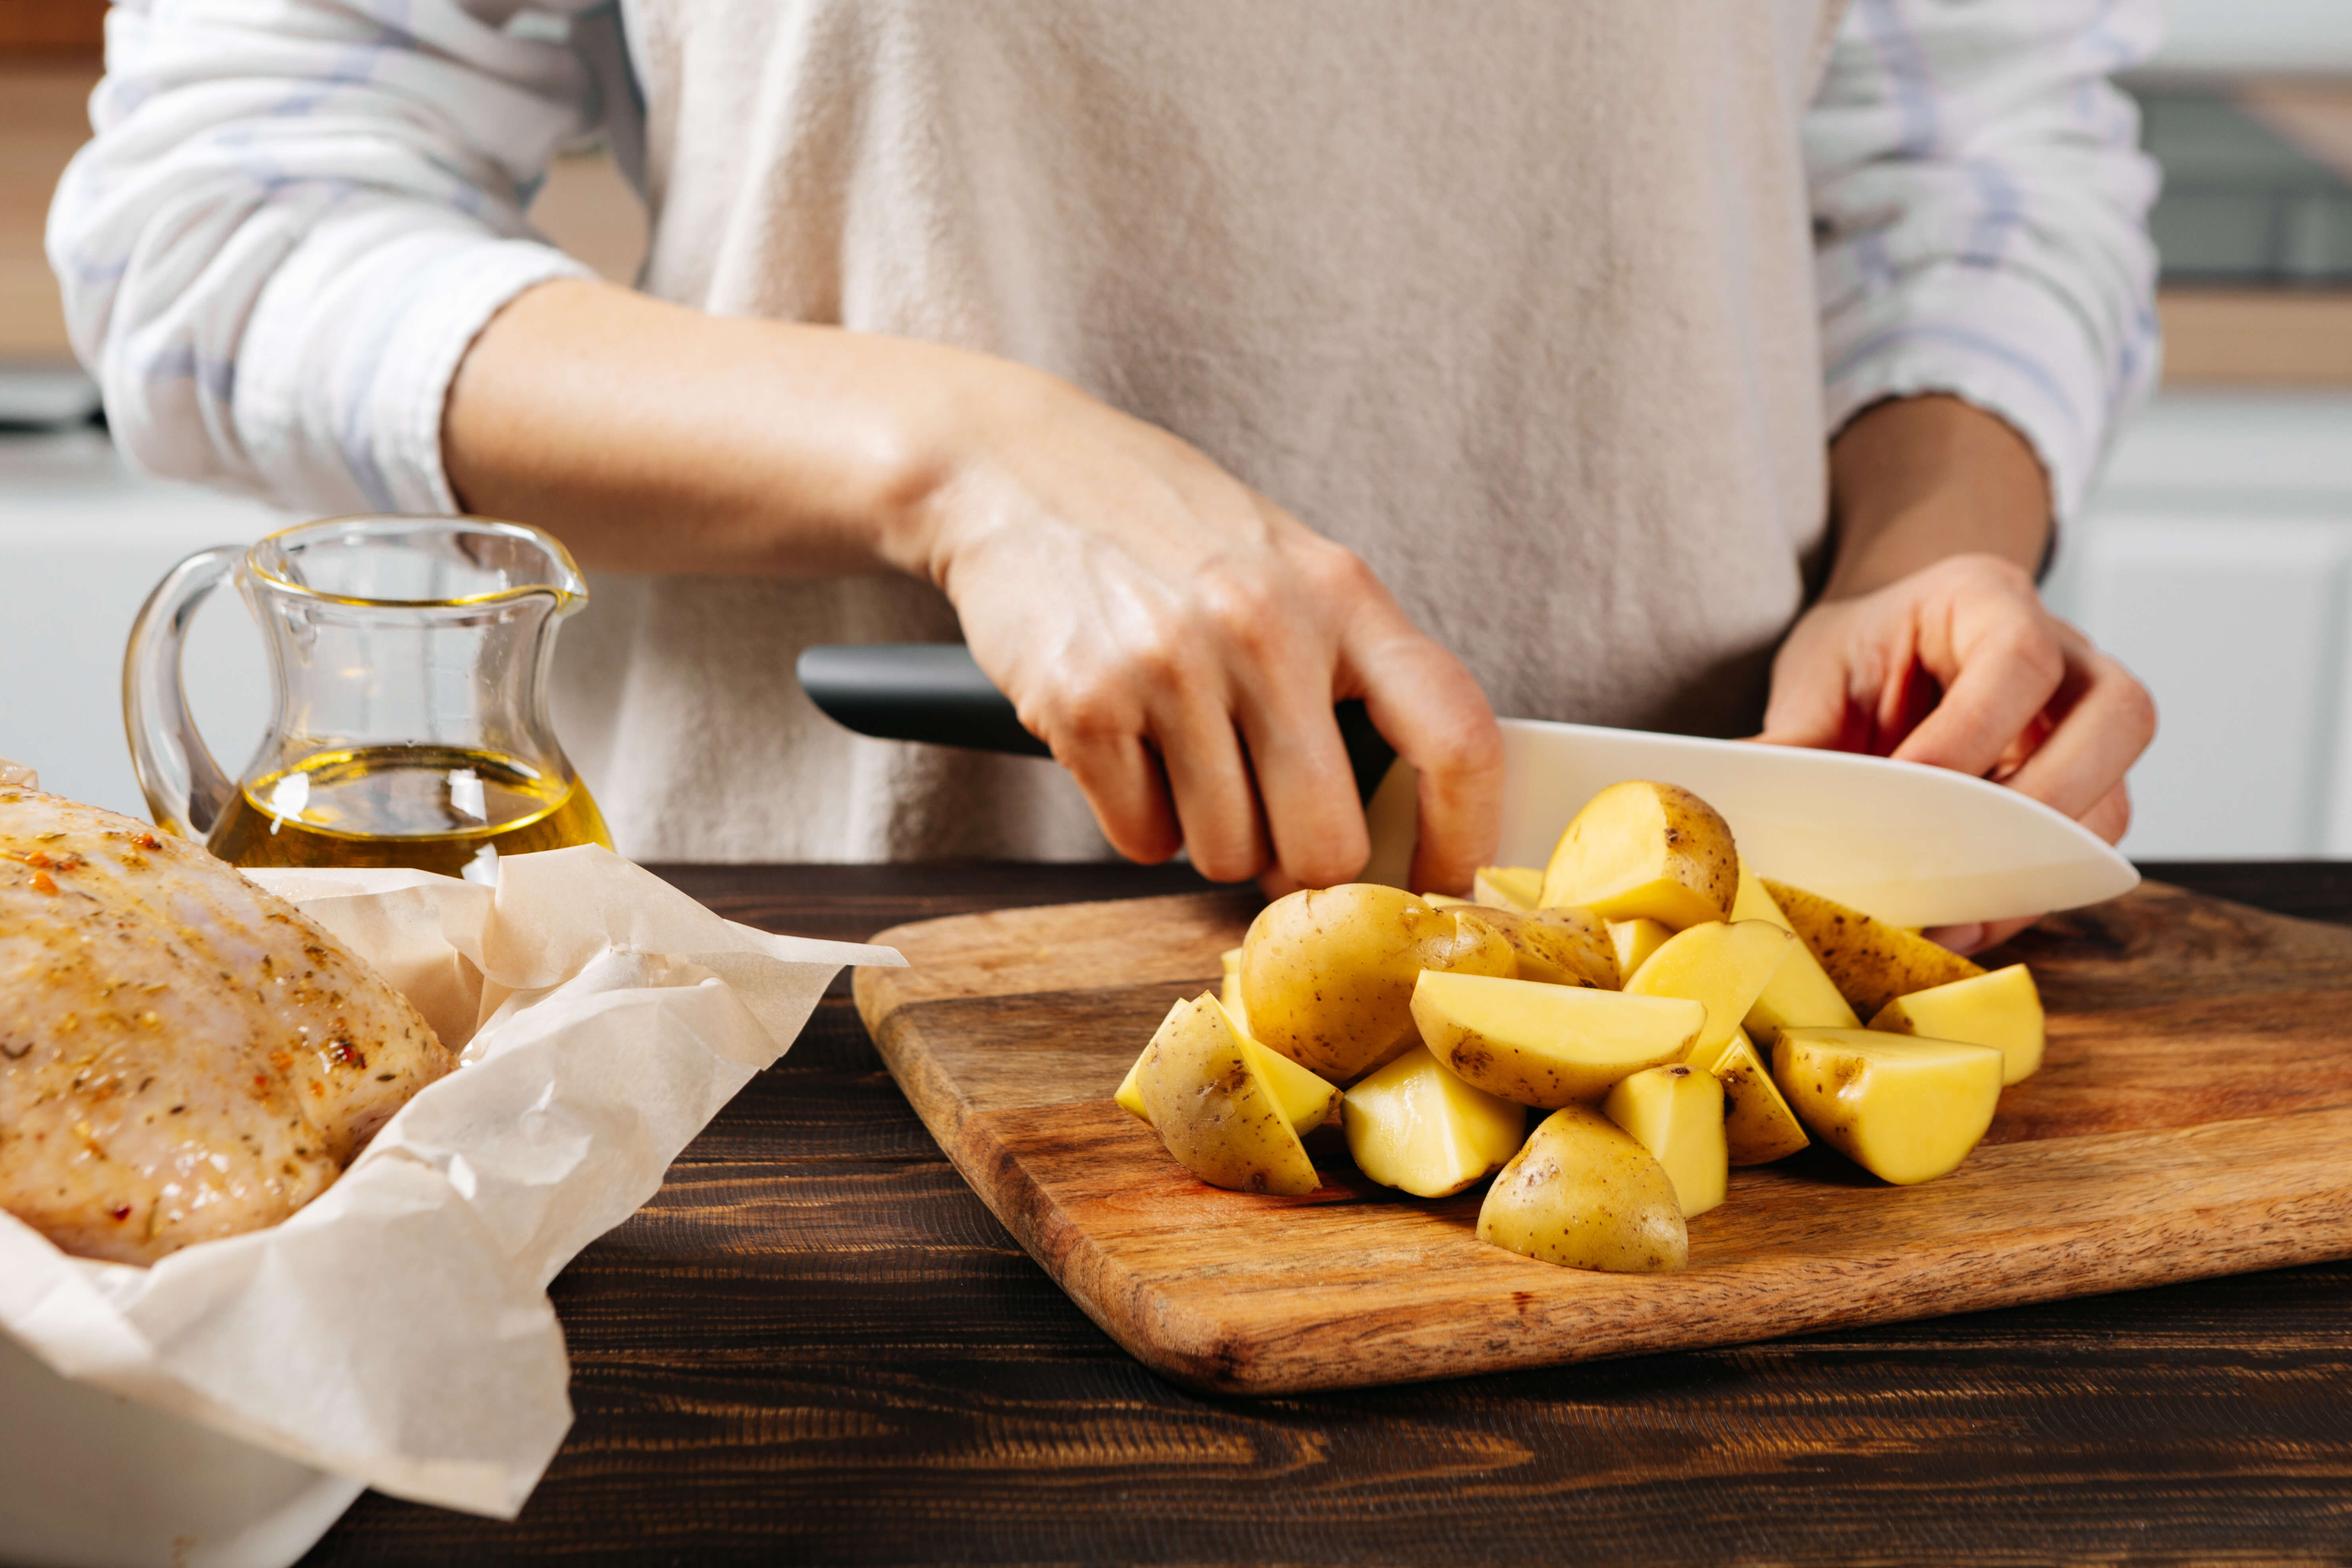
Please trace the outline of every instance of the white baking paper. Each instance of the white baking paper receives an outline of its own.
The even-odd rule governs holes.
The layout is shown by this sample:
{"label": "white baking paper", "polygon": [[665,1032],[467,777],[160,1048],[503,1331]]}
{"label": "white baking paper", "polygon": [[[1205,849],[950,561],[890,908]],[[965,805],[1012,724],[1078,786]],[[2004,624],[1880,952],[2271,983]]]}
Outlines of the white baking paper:
{"label": "white baking paper", "polygon": [[569,1428],[568,1358],[545,1286],[581,1248],[650,1199],[676,1154],[756,1072],[782,1056],[842,964],[904,963],[891,949],[772,936],[723,920],[643,869],[599,847],[578,847],[503,859],[496,888],[409,871],[252,872],[364,955],[414,999],[464,1065],[413,1099],[326,1194],[275,1228],[191,1247],[148,1268],[75,1258],[0,1213],[0,1326],[58,1373],[164,1408],[263,1448],[405,1498],[508,1519],[519,1510]]}

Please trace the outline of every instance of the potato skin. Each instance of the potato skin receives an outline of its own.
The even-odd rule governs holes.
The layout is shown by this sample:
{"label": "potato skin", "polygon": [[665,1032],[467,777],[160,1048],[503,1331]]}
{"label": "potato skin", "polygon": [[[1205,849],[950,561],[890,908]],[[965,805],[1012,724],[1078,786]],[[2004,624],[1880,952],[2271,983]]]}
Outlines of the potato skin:
{"label": "potato skin", "polygon": [[1507,976],[1517,973],[1514,949],[1499,932],[1395,889],[1370,883],[1294,892],[1261,910],[1243,943],[1239,987],[1249,1027],[1259,1043],[1342,1086],[1387,1063],[1420,1041],[1410,1007],[1413,986],[1423,968]]}
{"label": "potato skin", "polygon": [[1242,1044],[1211,993],[1173,1006],[1137,1066],[1137,1084],[1150,1121],[1171,1154],[1202,1181],[1225,1189],[1299,1196],[1316,1190],[1320,1182],[1296,1131],[1271,1094],[1250,1069]]}
{"label": "potato skin", "polygon": [[1476,1231],[1479,1239],[1536,1259],[1568,1267],[1618,1272],[1650,1272],[1683,1268],[1688,1258],[1687,1229],[1671,1177],[1641,1143],[1590,1106],[1573,1105],[1552,1112],[1494,1180],[1481,1207]]}
{"label": "potato skin", "polygon": [[1860,1019],[1872,1018],[1897,996],[1985,973],[1980,966],[1931,942],[1822,896],[1768,879],[1759,879]]}
{"label": "potato skin", "polygon": [[1614,942],[1605,922],[1584,908],[1567,906],[1526,912],[1475,904],[1459,911],[1464,919],[1494,928],[1513,946],[1518,978],[1602,989],[1620,989],[1622,982]]}

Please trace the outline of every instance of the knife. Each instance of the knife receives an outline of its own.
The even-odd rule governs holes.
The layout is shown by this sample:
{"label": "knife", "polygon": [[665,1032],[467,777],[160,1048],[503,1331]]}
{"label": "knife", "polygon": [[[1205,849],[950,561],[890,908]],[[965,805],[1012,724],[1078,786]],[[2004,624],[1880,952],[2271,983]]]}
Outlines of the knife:
{"label": "knife", "polygon": [[[1705,798],[1727,819],[1747,864],[1759,874],[1792,883],[1905,927],[1965,924],[2069,909],[2118,896],[2138,883],[2127,859],[2078,823],[2018,792],[1953,771],[1871,756],[1532,720],[1503,719],[1504,795],[1497,863],[1544,866],[1569,818],[1599,790],[1627,778],[1675,783]],[[1049,754],[961,644],[811,647],[799,658],[798,678],[814,705],[838,722],[864,735],[1042,756]],[[1337,710],[1374,845],[1362,879],[1404,886],[1414,841],[1416,777],[1372,728],[1360,702]]]}

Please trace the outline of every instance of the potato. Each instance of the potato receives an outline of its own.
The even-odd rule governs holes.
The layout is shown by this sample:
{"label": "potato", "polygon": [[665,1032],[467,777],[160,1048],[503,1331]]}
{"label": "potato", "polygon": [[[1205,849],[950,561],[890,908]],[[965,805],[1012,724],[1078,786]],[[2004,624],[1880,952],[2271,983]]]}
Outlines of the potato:
{"label": "potato", "polygon": [[[1753,1038],[1762,1041],[1767,1049],[1780,1028],[1793,1026],[1860,1026],[1860,1019],[1801,940],[1794,944],[1748,1011],[1743,1025]],[[1735,922],[1751,920],[1768,921],[1795,934],[1795,928],[1742,859],[1732,919]]]}
{"label": "potato", "polygon": [[1723,1087],[1727,1161],[1735,1168],[1767,1163],[1805,1149],[1811,1142],[1771,1078],[1770,1072],[1744,1031],[1736,1031],[1731,1038],[1710,1060],[1691,1060],[1688,1065],[1705,1068]]}
{"label": "potato", "polygon": [[1540,900],[1544,907],[1581,906],[1608,921],[1648,917],[1677,930],[1703,921],[1728,920],[1736,893],[1738,858],[1731,830],[1719,815],[1696,795],[1672,784],[1631,780],[1606,788],[1586,804],[1562,834],[1547,869]]}
{"label": "potato", "polygon": [[1593,1109],[1580,1105],[1563,1108],[1546,1119],[1496,1178],[1482,1205],[1476,1227],[1477,1238],[1538,1260],[1588,1269],[1639,1273],[1680,1268],[1688,1261],[1687,1232],[1673,1183],[1661,1164],[1639,1142]]}
{"label": "potato", "polygon": [[1340,1115],[1347,1144],[1360,1169],[1373,1181],[1422,1197],[1437,1198],[1458,1193],[1496,1172],[1519,1148],[1526,1131],[1523,1107],[1481,1091],[1443,1069],[1424,1047],[1416,1047],[1346,1090]]}
{"label": "potato", "polygon": [[1588,910],[1575,908],[1548,909],[1528,914],[1489,907],[1472,906],[1461,911],[1464,919],[1493,928],[1509,942],[1515,952],[1517,979],[1617,990],[1621,980],[1614,946],[1604,923]]}
{"label": "potato", "polygon": [[2004,1058],[2003,1085],[2018,1082],[2039,1069],[2044,1050],[2045,1019],[2037,988],[2025,964],[2019,964],[1896,997],[1870,1020],[1871,1029],[1971,1043],[2001,1050]]}
{"label": "potato", "polygon": [[1411,1010],[1413,985],[1424,968],[1494,975],[1514,974],[1517,963],[1510,944],[1486,925],[1468,922],[1395,888],[1362,883],[1292,893],[1268,905],[1254,921],[1243,943],[1239,990],[1249,1026],[1259,1043],[1333,1081],[1349,1083],[1419,1043]]}
{"label": "potato", "polygon": [[1897,996],[1983,973],[1981,967],[1919,936],[1822,897],[1767,878],[1760,882],[1859,1016],[1873,1016]]}
{"label": "potato", "polygon": [[1726,1195],[1728,1165],[1722,1084],[1707,1071],[1679,1064],[1643,1070],[1618,1082],[1601,1105],[1604,1115],[1641,1143],[1664,1169],[1674,1185],[1684,1218],[1692,1218],[1718,1205]]}
{"label": "potato", "polygon": [[[1227,1016],[1243,1043],[1244,1054],[1262,1084],[1273,1094],[1276,1104],[1294,1131],[1303,1135],[1324,1124],[1339,1108],[1340,1092],[1337,1087],[1251,1039],[1227,1009]],[[1149,1044],[1129,1070],[1115,1097],[1119,1105],[1149,1126],[1151,1120],[1140,1089],[1144,1063],[1151,1051]]]}
{"label": "potato", "polygon": [[1629,975],[1636,972],[1656,950],[1675,934],[1671,929],[1654,920],[1639,918],[1629,921],[1612,921],[1606,922],[1617,957],[1621,975]]}
{"label": "potato", "polygon": [[1690,1053],[1714,1056],[1740,1026],[1748,1011],[1797,942],[1793,934],[1776,924],[1761,921],[1730,922],[1710,921],[1690,927],[1664,942],[1622,985],[1627,994],[1680,997],[1701,1002],[1706,1008],[1707,1020]]}
{"label": "potato", "polygon": [[1410,1006],[1423,1041],[1444,1066],[1475,1087],[1515,1102],[1549,1109],[1601,1100],[1618,1080],[1638,1070],[1680,1060],[1706,1021],[1704,1005],[1684,1000],[1624,995],[1618,992],[1432,971],[1420,976]]}
{"label": "potato", "polygon": [[1241,947],[1223,951],[1220,955],[1222,973],[1220,998],[1240,1032],[1254,1038],[1241,997],[1240,976]]}
{"label": "potato", "polygon": [[1299,1196],[1314,1191],[1320,1183],[1302,1143],[1271,1091],[1254,1068],[1245,1044],[1213,994],[1205,994],[1171,1008],[1137,1068],[1137,1086],[1149,1121],[1172,1156],[1206,1184],[1233,1190]]}
{"label": "potato", "polygon": [[1958,1166],[1988,1130],[2001,1088],[2002,1053],[1989,1047],[1858,1029],[1794,1028],[1782,1031],[1774,1046],[1774,1079],[1806,1124],[1827,1142],[1878,1177],[1895,1184],[1912,1184],[1943,1175]]}
{"label": "potato", "polygon": [[1475,903],[1528,913],[1538,908],[1544,874],[1540,868],[1523,867],[1485,867],[1474,874],[1472,898]]}

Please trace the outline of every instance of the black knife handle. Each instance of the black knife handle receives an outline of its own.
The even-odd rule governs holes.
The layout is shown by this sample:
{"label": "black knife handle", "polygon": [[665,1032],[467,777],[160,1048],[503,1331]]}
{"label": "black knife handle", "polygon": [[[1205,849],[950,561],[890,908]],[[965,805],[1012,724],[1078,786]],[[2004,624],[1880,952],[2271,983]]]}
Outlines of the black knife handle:
{"label": "black knife handle", "polygon": [[[802,652],[796,668],[799,681],[815,707],[844,727],[868,736],[1024,755],[1050,756],[1046,744],[1020,725],[1013,704],[992,686],[963,644],[814,646]],[[1361,800],[1369,800],[1390,769],[1396,753],[1370,721],[1362,701],[1338,703],[1335,714]]]}

